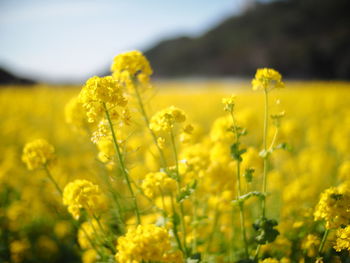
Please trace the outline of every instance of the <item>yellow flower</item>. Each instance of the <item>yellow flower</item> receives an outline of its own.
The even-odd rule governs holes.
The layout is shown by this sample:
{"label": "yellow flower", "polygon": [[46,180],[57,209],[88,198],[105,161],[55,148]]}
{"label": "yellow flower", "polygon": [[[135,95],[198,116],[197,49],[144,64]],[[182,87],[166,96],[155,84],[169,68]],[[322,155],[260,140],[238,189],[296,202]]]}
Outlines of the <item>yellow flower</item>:
{"label": "yellow flower", "polygon": [[266,90],[274,88],[282,88],[284,87],[284,83],[282,81],[282,77],[280,73],[273,69],[267,68],[262,68],[257,70],[255,77],[252,81],[252,84],[253,90]]}
{"label": "yellow flower", "polygon": [[325,220],[327,229],[337,228],[343,225],[348,225],[350,221],[350,193],[347,185],[344,184],[337,187],[332,187],[324,191],[321,195],[320,200],[316,207],[314,215],[315,220]]}
{"label": "yellow flower", "polygon": [[112,140],[108,139],[109,138],[105,138],[98,141],[97,146],[99,151],[98,155],[98,159],[103,163],[114,166],[114,162],[113,158],[115,154],[114,146]]}
{"label": "yellow flower", "polygon": [[68,210],[76,220],[81,216],[80,209],[84,209],[90,214],[95,212],[100,208],[102,200],[100,191],[99,186],[94,184],[89,181],[85,180],[76,180],[66,185],[63,192],[63,204],[68,206]]}
{"label": "yellow flower", "polygon": [[158,145],[160,149],[164,149],[165,145],[165,138],[161,137],[158,137],[157,140],[157,145]]}
{"label": "yellow flower", "polygon": [[308,257],[315,257],[317,254],[318,248],[320,244],[320,238],[317,236],[312,234],[308,234],[304,240],[303,239],[302,245],[302,249],[306,250]]}
{"label": "yellow flower", "polygon": [[95,250],[96,249],[88,249],[90,250],[86,250],[82,255],[82,262],[85,263],[94,263],[98,260],[98,256]]}
{"label": "yellow flower", "polygon": [[154,173],[148,173],[142,183],[142,188],[146,196],[150,198],[154,197],[156,193],[160,192],[165,195],[172,191],[176,190],[176,181],[168,176],[166,173],[162,172],[158,172]]}
{"label": "yellow flower", "polygon": [[183,149],[180,156],[181,160],[180,167],[184,176],[186,181],[190,181],[196,179],[204,177],[208,168],[210,164],[209,152],[205,149],[207,145],[201,144],[193,144],[195,145],[190,145]]}
{"label": "yellow flower", "polygon": [[191,141],[194,128],[191,124],[187,124],[183,129],[183,130],[180,135],[180,141],[183,143],[189,143]]}
{"label": "yellow flower", "polygon": [[232,112],[233,110],[236,98],[236,96],[234,95],[229,96],[231,97],[224,98],[223,97],[222,102],[224,105],[224,110],[228,112]]}
{"label": "yellow flower", "polygon": [[346,250],[350,251],[350,226],[346,226],[348,227],[338,229],[336,233],[336,244],[334,247],[334,249],[338,252],[340,252],[342,250]]}
{"label": "yellow flower", "polygon": [[118,55],[115,57],[113,62],[111,66],[111,70],[113,74],[113,77],[125,85],[129,85],[133,83],[133,79],[137,79],[141,83],[146,85],[149,81],[149,77],[153,73],[150,65],[146,57],[139,51],[130,51]]}
{"label": "yellow flower", "polygon": [[151,118],[150,127],[152,130],[157,132],[160,131],[169,131],[173,128],[175,123],[181,123],[185,121],[186,120],[186,116],[183,110],[180,109],[174,106],[169,106],[171,107],[162,110],[158,112]]}
{"label": "yellow flower", "polygon": [[26,164],[28,169],[31,170],[47,165],[55,159],[54,151],[54,147],[47,142],[47,141],[43,139],[39,139],[37,140],[36,140],[26,144],[23,150],[22,161]]}
{"label": "yellow flower", "polygon": [[118,263],[129,263],[154,262],[183,262],[182,254],[178,251],[173,251],[171,244],[171,239],[169,234],[167,230],[162,227],[158,227],[154,225],[138,225],[136,229],[129,229],[125,236],[118,238],[117,247],[117,253],[115,257]]}
{"label": "yellow flower", "polygon": [[105,115],[105,106],[109,111],[111,116],[116,119],[122,114],[118,112],[117,106],[124,108],[127,104],[127,100],[124,96],[121,84],[110,76],[102,77],[95,76],[87,80],[79,95],[79,99],[87,113],[88,121],[92,123],[100,121]]}

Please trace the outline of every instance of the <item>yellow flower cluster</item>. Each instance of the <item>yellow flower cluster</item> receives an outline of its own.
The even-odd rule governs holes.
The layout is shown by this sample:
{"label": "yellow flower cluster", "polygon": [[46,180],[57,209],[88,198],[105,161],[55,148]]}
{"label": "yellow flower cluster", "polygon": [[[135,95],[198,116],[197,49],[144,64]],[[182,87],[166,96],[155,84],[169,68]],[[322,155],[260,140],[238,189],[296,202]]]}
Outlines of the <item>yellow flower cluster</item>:
{"label": "yellow flower cluster", "polygon": [[314,215],[315,220],[325,220],[327,229],[337,228],[343,225],[348,225],[350,221],[350,192],[347,185],[344,184],[337,187],[333,187],[329,188],[322,193],[320,200],[316,207]]}
{"label": "yellow flower cluster", "polygon": [[87,113],[88,121],[92,123],[98,122],[105,117],[105,111],[107,108],[110,112],[110,115],[116,119],[122,114],[117,111],[117,106],[124,108],[127,104],[127,100],[124,95],[122,87],[112,76],[100,77],[95,76],[87,80],[79,95],[79,99],[85,109]]}
{"label": "yellow flower cluster", "polygon": [[147,59],[141,52],[137,51],[130,51],[118,55],[115,57],[113,62],[111,66],[111,70],[113,74],[113,77],[122,83],[128,86],[128,85],[132,84],[133,80],[136,79],[142,84],[146,84],[149,82],[149,78],[152,74],[152,70],[150,65]]}
{"label": "yellow flower cluster", "polygon": [[224,110],[228,112],[232,112],[233,110],[236,98],[236,96],[234,95],[229,96],[231,97],[227,97],[222,99],[222,103],[224,104]]}
{"label": "yellow flower cluster", "polygon": [[153,198],[156,194],[160,192],[162,194],[166,195],[176,190],[177,185],[175,180],[169,177],[166,173],[162,172],[157,172],[153,173],[148,173],[142,183],[142,188],[144,192],[144,194],[150,198]]}
{"label": "yellow flower cluster", "polygon": [[63,193],[63,204],[68,206],[68,210],[72,215],[75,219],[79,219],[81,213],[80,209],[84,209],[90,214],[95,213],[101,206],[101,193],[98,185],[96,185],[89,181],[85,180],[76,180],[71,182],[65,186]]}
{"label": "yellow flower cluster", "polygon": [[252,86],[253,90],[266,90],[274,88],[282,88],[284,87],[284,83],[282,81],[282,77],[280,73],[273,69],[269,68],[262,68],[257,70],[255,77],[252,81]]}
{"label": "yellow flower cluster", "polygon": [[158,112],[151,118],[150,127],[153,131],[157,132],[160,131],[164,131],[169,132],[173,128],[175,123],[181,123],[185,121],[186,119],[186,115],[183,110],[180,109],[174,106],[169,106],[171,107],[162,110]]}
{"label": "yellow flower cluster", "polygon": [[136,229],[129,229],[125,236],[118,238],[117,245],[117,253],[115,257],[118,263],[130,263],[153,262],[173,262],[171,263],[183,262],[182,256],[180,252],[172,249],[170,236],[168,232],[165,228],[154,226],[156,225],[138,225]]}
{"label": "yellow flower cluster", "polygon": [[313,234],[308,234],[302,243],[302,250],[303,248],[306,252],[308,257],[315,257],[317,254],[318,249],[321,242],[320,238],[317,236]]}
{"label": "yellow flower cluster", "polygon": [[350,226],[348,226],[344,228],[339,228],[336,233],[336,243],[334,247],[335,250],[339,252],[342,250],[346,250],[350,251]]}
{"label": "yellow flower cluster", "polygon": [[55,151],[53,146],[49,144],[46,140],[42,139],[38,139],[33,141],[26,144],[23,150],[22,159],[22,161],[26,164],[28,169],[31,170],[42,167],[49,164],[51,162],[55,159],[55,155],[54,153]]}
{"label": "yellow flower cluster", "polygon": [[183,150],[180,156],[181,158],[180,169],[181,167],[181,173],[183,173],[185,178],[186,179],[190,180],[202,178],[207,170],[209,166],[210,162],[208,151],[206,151],[206,149],[204,145],[200,144],[193,144],[195,145],[190,145],[183,149]]}

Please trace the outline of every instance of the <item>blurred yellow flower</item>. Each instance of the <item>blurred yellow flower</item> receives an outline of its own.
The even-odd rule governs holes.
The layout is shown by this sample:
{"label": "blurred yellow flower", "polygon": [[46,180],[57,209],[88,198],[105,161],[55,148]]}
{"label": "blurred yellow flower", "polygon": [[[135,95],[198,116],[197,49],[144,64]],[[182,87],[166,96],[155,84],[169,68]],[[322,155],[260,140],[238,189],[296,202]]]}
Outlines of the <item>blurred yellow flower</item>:
{"label": "blurred yellow flower", "polygon": [[262,68],[257,70],[255,77],[252,81],[252,86],[253,90],[266,90],[266,91],[273,88],[282,88],[284,87],[284,83],[282,81],[282,77],[280,73],[273,69],[269,68]]}
{"label": "blurred yellow flower", "polygon": [[24,147],[22,157],[22,161],[26,164],[28,169],[31,170],[42,167],[49,164],[51,162],[55,159],[55,155],[54,153],[55,151],[53,146],[49,144],[46,140],[42,139],[40,139],[27,143]]}

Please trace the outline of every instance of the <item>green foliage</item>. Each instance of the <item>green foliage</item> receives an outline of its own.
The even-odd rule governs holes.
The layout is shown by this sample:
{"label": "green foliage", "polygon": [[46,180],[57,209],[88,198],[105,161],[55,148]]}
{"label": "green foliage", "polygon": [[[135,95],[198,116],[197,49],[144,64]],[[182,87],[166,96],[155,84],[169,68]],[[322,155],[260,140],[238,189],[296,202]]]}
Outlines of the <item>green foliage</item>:
{"label": "green foliage", "polygon": [[241,162],[243,160],[241,155],[245,153],[246,151],[246,149],[240,149],[240,143],[238,142],[231,145],[231,155],[234,160]]}
{"label": "green foliage", "polygon": [[177,202],[182,202],[186,199],[187,199],[192,195],[195,190],[197,186],[197,180],[193,180],[193,181],[185,186],[180,192],[176,199],[177,199]]}
{"label": "green foliage", "polygon": [[254,222],[253,227],[257,232],[257,234],[255,237],[255,241],[259,244],[265,244],[273,242],[279,234],[279,231],[274,228],[279,224],[276,220],[272,219],[268,219],[264,217],[263,217],[259,219],[258,219]]}

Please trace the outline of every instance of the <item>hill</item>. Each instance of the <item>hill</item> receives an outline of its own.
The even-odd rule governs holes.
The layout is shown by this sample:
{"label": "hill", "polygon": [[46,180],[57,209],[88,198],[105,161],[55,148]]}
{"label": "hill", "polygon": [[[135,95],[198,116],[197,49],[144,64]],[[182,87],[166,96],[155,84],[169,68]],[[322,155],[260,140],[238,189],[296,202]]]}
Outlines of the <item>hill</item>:
{"label": "hill", "polygon": [[145,52],[154,69],[156,77],[201,76],[252,76],[258,67],[272,67],[277,69],[286,77],[292,78],[343,79],[350,79],[350,17],[348,13],[350,9],[350,0],[286,0],[266,3],[258,3],[248,10],[240,15],[231,17],[201,36],[195,38],[183,37],[163,41]]}
{"label": "hill", "polygon": [[17,76],[2,68],[0,68],[0,85],[32,85],[36,83],[35,81]]}

